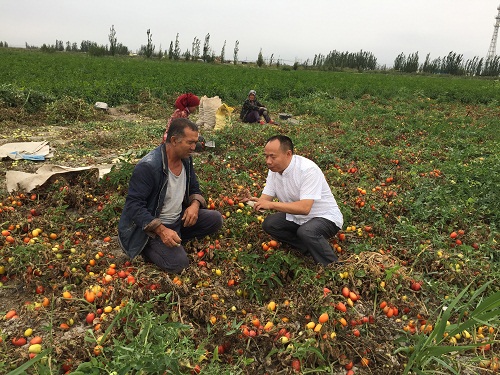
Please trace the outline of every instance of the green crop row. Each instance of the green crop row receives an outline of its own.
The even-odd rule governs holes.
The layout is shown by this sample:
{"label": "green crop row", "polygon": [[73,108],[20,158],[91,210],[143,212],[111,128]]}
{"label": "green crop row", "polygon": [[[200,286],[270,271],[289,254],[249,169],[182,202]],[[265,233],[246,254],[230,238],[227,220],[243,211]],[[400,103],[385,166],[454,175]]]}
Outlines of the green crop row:
{"label": "green crop row", "polygon": [[125,103],[136,103],[141,92],[147,91],[154,97],[170,101],[180,93],[189,91],[210,97],[217,95],[230,105],[238,105],[243,101],[249,89],[256,89],[262,100],[274,102],[306,97],[314,93],[326,97],[353,100],[369,96],[381,99],[410,99],[416,97],[436,99],[443,102],[457,102],[465,104],[488,104],[497,105],[500,100],[500,82],[492,79],[445,77],[376,73],[361,73],[329,72],[310,70],[291,70],[186,62],[175,62],[164,60],[148,60],[138,57],[107,57],[99,58],[77,53],[66,53],[45,54],[40,52],[9,49],[1,49],[0,54],[0,84],[10,84],[20,89],[36,90],[58,98],[68,96],[80,98],[90,103],[104,101],[113,106]]}

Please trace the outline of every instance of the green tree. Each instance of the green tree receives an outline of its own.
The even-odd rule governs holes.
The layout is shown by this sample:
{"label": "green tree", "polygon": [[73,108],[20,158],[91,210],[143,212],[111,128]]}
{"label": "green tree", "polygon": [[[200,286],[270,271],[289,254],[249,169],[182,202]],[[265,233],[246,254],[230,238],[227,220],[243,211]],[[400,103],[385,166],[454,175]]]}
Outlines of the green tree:
{"label": "green tree", "polygon": [[262,48],[259,52],[257,62],[256,62],[258,67],[262,67],[264,65],[264,61],[262,53]]}
{"label": "green tree", "polygon": [[179,34],[177,33],[175,42],[174,46],[173,55],[173,59],[175,60],[179,60],[181,55],[181,52],[179,38]]}
{"label": "green tree", "polygon": [[226,40],[225,40],[222,48],[220,57],[221,63],[224,63],[225,58],[225,54]]}
{"label": "green tree", "polygon": [[152,34],[150,31],[150,29],[148,29],[147,32],[147,44],[144,53],[147,58],[151,58],[154,52],[155,48],[152,41]]}
{"label": "green tree", "polygon": [[238,61],[239,44],[239,42],[240,41],[236,40],[233,52],[233,63],[236,65]]}
{"label": "green tree", "polygon": [[110,52],[112,56],[114,56],[116,52],[117,43],[116,32],[114,28],[114,25],[112,25],[112,27],[110,29],[110,33],[108,37],[109,38],[110,46]]}
{"label": "green tree", "polygon": [[192,44],[192,48],[191,57],[193,61],[198,60],[200,56],[200,40],[196,37],[195,37]]}
{"label": "green tree", "polygon": [[205,37],[204,45],[203,49],[203,53],[202,60],[206,62],[210,60],[210,44],[209,46],[210,38],[210,34],[208,33]]}
{"label": "green tree", "polygon": [[173,59],[174,52],[173,47],[173,41],[171,41],[168,52],[168,59],[171,60]]}

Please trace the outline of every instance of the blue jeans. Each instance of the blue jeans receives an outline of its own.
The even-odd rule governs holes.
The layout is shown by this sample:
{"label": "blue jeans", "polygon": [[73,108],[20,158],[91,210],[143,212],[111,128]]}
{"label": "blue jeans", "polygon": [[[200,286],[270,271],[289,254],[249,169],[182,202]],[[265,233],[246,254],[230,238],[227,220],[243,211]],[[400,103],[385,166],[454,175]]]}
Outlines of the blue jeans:
{"label": "blue jeans", "polygon": [[183,227],[180,218],[174,224],[166,225],[165,226],[176,231],[179,236],[182,240],[182,245],[175,247],[168,247],[158,237],[150,239],[141,254],[146,262],[153,263],[166,272],[179,273],[189,266],[189,260],[183,244],[189,240],[195,238],[201,238],[216,232],[222,227],[223,222],[220,212],[206,209],[200,209],[198,215],[198,219],[194,226],[188,227]]}
{"label": "blue jeans", "polygon": [[295,223],[291,221],[286,220],[286,214],[282,212],[277,212],[266,217],[262,225],[264,231],[280,242],[286,243],[299,250],[302,254],[312,256],[316,262],[323,265],[327,265],[338,261],[338,257],[330,244],[329,239],[335,236],[339,229],[332,221],[322,218],[314,218],[301,225]]}

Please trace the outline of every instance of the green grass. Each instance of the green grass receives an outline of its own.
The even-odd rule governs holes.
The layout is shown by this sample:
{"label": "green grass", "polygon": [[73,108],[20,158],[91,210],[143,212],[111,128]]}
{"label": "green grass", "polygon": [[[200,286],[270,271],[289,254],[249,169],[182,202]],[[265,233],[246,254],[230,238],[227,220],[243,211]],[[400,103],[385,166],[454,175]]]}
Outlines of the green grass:
{"label": "green grass", "polygon": [[[97,58],[77,53],[66,53],[44,54],[40,52],[0,49],[0,83],[9,83],[18,88],[45,92],[58,98],[71,96],[83,99],[89,103],[103,101],[113,106],[127,102],[137,102],[140,94],[146,90],[155,97],[172,102],[179,93],[189,91],[210,97],[217,95],[230,105],[240,105],[250,88],[256,89],[261,100],[273,102],[291,101],[316,94],[319,100],[323,98],[360,99],[364,97],[373,97],[385,101],[396,99],[430,98],[442,102],[458,102],[466,104],[482,103],[497,106],[500,98],[499,80],[427,76],[418,76],[372,73],[359,74],[338,72],[279,70],[240,66],[148,60],[138,57]],[[307,108],[297,109],[302,113],[314,113],[314,103],[308,103]]]}

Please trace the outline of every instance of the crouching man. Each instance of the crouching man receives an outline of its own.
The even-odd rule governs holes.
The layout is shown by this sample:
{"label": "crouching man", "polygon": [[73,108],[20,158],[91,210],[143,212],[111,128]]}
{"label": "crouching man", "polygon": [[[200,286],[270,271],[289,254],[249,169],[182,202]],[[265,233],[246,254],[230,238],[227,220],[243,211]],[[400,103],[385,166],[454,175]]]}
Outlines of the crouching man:
{"label": "crouching man", "polygon": [[[264,148],[266,163],[269,169],[265,187],[260,198],[252,198],[255,210],[272,210],[277,212],[267,216],[262,224],[263,230],[277,240],[286,243],[299,250],[302,254],[312,257],[317,264],[326,265],[339,261],[329,241],[343,226],[343,216],[339,208],[321,169],[312,161],[304,157],[294,154],[294,148],[292,140],[288,136],[277,135],[268,139]],[[275,201],[275,196],[280,201]]]}
{"label": "crouching man", "polygon": [[191,154],[194,152],[198,138],[198,126],[186,118],[180,118],[172,121],[167,133],[166,141],[142,158],[135,167],[130,180],[127,198],[118,226],[118,235],[120,246],[129,257],[133,258],[140,254],[146,262],[152,262],[166,272],[179,273],[189,265],[188,256],[182,244],[190,239],[203,237],[217,232],[222,226],[222,215],[217,211],[206,209],[206,203],[201,193],[198,180],[194,170]]}

